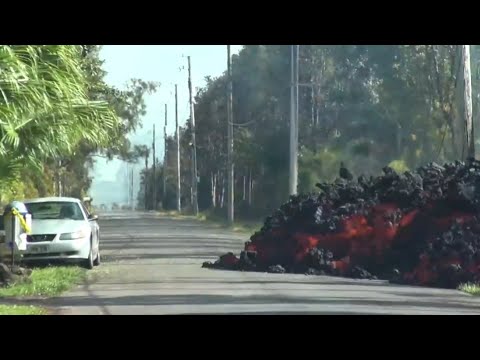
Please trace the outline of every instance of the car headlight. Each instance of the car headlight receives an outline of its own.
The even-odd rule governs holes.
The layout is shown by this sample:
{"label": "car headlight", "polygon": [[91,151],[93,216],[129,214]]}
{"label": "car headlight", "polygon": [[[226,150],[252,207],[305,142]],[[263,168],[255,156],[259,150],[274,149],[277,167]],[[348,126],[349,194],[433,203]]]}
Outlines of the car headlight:
{"label": "car headlight", "polygon": [[61,240],[74,240],[87,237],[88,236],[88,232],[85,230],[82,230],[78,231],[70,233],[65,233],[61,234],[60,239]]}

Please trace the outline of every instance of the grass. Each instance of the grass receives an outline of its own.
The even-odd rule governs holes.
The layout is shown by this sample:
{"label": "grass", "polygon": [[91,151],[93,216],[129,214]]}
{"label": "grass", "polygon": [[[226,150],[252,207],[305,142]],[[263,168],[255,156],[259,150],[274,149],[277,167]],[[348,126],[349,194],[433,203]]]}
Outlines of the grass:
{"label": "grass", "polygon": [[238,220],[235,221],[233,226],[228,226],[226,219],[223,218],[209,211],[199,213],[197,217],[190,215],[181,214],[176,211],[158,211],[162,216],[166,216],[177,219],[196,219],[207,222],[218,227],[227,228],[233,231],[248,234],[252,234],[256,231],[260,229],[262,225],[261,222]]}
{"label": "grass", "polygon": [[229,226],[224,218],[212,213],[208,212],[203,213],[199,214],[198,219],[202,221],[206,221],[221,227],[228,228],[234,231],[234,232],[238,232],[248,234],[252,234],[256,231],[260,229],[262,225],[260,222],[240,220],[235,220],[233,226]]}
{"label": "grass", "polygon": [[39,307],[33,306],[11,305],[0,305],[0,315],[45,315],[46,311],[43,309]]}
{"label": "grass", "polygon": [[86,270],[82,268],[73,266],[64,266],[62,267],[55,267],[37,268],[33,270],[30,283],[19,284],[9,287],[0,289],[0,298],[11,297],[46,296],[55,296],[69,289],[74,285],[85,279],[86,274]]}
{"label": "grass", "polygon": [[478,284],[464,284],[460,286],[459,290],[460,290],[466,293],[476,296],[480,296],[480,285]]}
{"label": "grass", "polygon": [[175,210],[171,210],[167,211],[159,211],[158,213],[162,215],[162,216],[166,216],[168,217],[181,219],[182,218],[186,218],[184,219],[190,218],[190,219],[195,217],[192,215],[188,215],[182,214]]}
{"label": "grass", "polygon": [[245,233],[252,234],[259,230],[262,226],[262,224],[254,222],[236,222],[233,227],[233,231]]}

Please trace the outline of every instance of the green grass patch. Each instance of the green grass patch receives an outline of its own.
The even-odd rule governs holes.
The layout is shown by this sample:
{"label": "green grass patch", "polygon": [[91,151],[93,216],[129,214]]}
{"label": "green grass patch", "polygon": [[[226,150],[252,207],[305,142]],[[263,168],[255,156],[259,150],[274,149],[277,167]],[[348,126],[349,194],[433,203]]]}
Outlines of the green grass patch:
{"label": "green grass patch", "polygon": [[464,284],[460,286],[459,290],[460,290],[466,293],[476,296],[480,296],[480,284]]}
{"label": "green grass patch", "polygon": [[177,211],[160,211],[157,213],[161,216],[165,216],[177,219],[195,219],[209,223],[211,225],[215,226],[229,229],[235,232],[239,232],[247,234],[252,234],[256,231],[260,229],[262,226],[261,222],[238,220],[234,222],[233,226],[229,226],[226,221],[227,220],[210,210],[208,210],[199,213],[196,217],[193,215],[181,214]]}
{"label": "green grass patch", "polygon": [[39,307],[33,306],[11,305],[0,305],[0,315],[45,315],[47,312],[43,309]]}
{"label": "green grass patch", "polygon": [[238,232],[253,234],[257,231],[259,231],[262,226],[262,224],[253,222],[235,222],[235,223],[233,227],[233,231]]}
{"label": "green grass patch", "polygon": [[196,218],[192,215],[183,214],[178,212],[178,211],[171,210],[167,211],[161,210],[156,212],[159,214],[157,215],[164,216],[176,219],[193,219]]}
{"label": "green grass patch", "polygon": [[82,268],[74,266],[35,268],[32,273],[30,283],[20,284],[14,285],[10,287],[0,289],[0,298],[5,297],[47,296],[55,296],[69,289],[74,285],[79,283],[85,279],[86,275],[86,270]]}
{"label": "green grass patch", "polygon": [[248,234],[253,234],[254,232],[259,230],[262,226],[261,222],[252,221],[238,220],[234,221],[233,226],[229,226],[226,219],[210,211],[206,211],[199,214],[197,218],[202,221],[206,221],[207,222],[215,225],[233,230],[234,232],[238,232]]}

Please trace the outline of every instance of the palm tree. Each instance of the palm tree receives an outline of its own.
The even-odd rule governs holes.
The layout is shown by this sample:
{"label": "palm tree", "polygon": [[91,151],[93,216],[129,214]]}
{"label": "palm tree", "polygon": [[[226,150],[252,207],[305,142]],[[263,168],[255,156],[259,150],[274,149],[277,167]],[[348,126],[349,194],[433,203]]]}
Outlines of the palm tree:
{"label": "palm tree", "polygon": [[25,162],[40,169],[45,159],[70,155],[80,141],[96,146],[106,145],[119,125],[118,118],[105,101],[89,101],[87,89],[87,79],[82,69],[82,48],[76,45],[16,45],[12,46],[0,45],[0,188],[18,175],[20,168],[25,166]]}

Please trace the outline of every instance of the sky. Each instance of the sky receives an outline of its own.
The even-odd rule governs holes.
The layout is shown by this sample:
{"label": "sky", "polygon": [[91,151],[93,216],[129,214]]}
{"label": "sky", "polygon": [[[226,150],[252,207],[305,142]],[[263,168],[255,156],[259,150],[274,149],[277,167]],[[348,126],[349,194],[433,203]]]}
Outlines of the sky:
{"label": "sky", "polygon": [[[137,78],[147,81],[161,82],[159,90],[155,94],[146,96],[147,114],[142,118],[143,127],[139,129],[129,137],[133,144],[145,144],[151,147],[152,141],[152,129],[154,122],[156,127],[156,139],[157,157],[162,161],[164,144],[163,139],[163,129],[165,118],[165,104],[167,104],[167,135],[175,134],[175,115],[174,84],[178,84],[178,110],[179,126],[184,125],[186,120],[189,116],[189,105],[187,56],[191,57],[192,86],[194,90],[204,86],[206,76],[215,77],[221,75],[227,68],[227,50],[226,45],[107,45],[102,48],[100,55],[105,62],[103,67],[107,72],[105,79],[107,83],[123,89],[128,81],[133,78]],[[126,166],[120,161],[113,161],[107,162],[102,159],[97,159],[93,172],[92,195],[97,201],[102,201],[104,189],[101,193],[95,191],[98,184],[103,181],[116,181],[118,172]],[[242,45],[231,45],[232,54],[238,53]],[[138,189],[138,177],[134,181],[135,199]]]}

